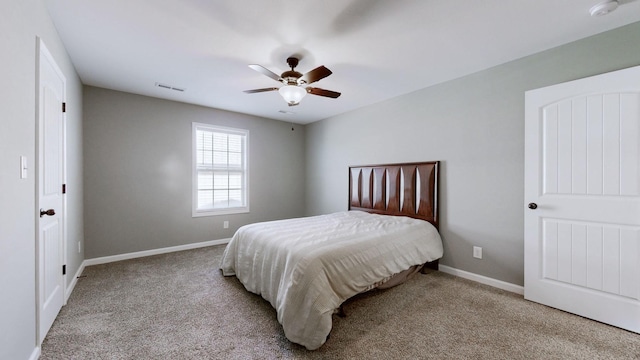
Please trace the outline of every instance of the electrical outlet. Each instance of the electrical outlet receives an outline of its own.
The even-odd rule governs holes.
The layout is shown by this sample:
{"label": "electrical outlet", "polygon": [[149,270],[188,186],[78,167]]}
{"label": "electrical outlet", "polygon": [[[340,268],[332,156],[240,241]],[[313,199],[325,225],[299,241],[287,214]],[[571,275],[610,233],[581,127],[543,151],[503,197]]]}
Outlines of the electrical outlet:
{"label": "electrical outlet", "polygon": [[473,257],[478,259],[482,259],[482,248],[477,246],[474,246],[473,249]]}
{"label": "electrical outlet", "polygon": [[224,221],[223,223],[223,227],[224,229],[228,229],[229,227],[229,221]]}

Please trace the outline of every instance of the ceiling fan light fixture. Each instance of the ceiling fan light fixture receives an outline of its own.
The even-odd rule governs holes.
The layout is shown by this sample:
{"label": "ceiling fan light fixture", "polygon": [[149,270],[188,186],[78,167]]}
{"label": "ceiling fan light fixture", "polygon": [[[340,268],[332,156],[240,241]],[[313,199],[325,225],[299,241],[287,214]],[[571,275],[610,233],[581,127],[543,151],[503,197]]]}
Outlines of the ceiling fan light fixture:
{"label": "ceiling fan light fixture", "polygon": [[307,93],[306,89],[298,86],[292,85],[287,85],[280,87],[278,91],[284,99],[290,106],[297,105]]}

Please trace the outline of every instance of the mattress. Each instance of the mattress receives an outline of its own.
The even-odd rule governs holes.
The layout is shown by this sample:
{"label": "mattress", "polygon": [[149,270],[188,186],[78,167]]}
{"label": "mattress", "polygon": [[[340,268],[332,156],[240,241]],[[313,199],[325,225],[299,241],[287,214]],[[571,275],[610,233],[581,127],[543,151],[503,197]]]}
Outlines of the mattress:
{"label": "mattress", "polygon": [[406,217],[371,214],[359,211],[347,211],[325,215],[252,224],[240,227],[225,249],[220,267],[224,276],[236,276],[248,291],[262,296],[276,309],[278,321],[282,324],[285,335],[289,340],[313,350],[324,344],[332,326],[332,314],[345,300],[368,289],[373,285],[413,266],[439,259],[443,253],[441,238],[436,228],[428,222]]}

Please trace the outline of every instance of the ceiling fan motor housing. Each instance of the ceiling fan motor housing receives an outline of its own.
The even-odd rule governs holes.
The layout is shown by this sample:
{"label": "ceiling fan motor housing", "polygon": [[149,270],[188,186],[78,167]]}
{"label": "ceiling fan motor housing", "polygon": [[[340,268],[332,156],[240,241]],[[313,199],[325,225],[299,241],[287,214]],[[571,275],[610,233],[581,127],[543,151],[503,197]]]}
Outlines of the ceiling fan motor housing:
{"label": "ceiling fan motor housing", "polygon": [[281,77],[287,85],[296,85],[298,84],[297,80],[302,76],[302,74],[298,72],[293,70],[282,72]]}
{"label": "ceiling fan motor housing", "polygon": [[299,59],[295,57],[288,57],[287,60],[287,64],[290,66],[291,70],[283,72],[280,77],[284,80],[283,82],[288,85],[298,85],[298,80],[302,75],[302,74],[294,70],[297,66],[299,62]]}

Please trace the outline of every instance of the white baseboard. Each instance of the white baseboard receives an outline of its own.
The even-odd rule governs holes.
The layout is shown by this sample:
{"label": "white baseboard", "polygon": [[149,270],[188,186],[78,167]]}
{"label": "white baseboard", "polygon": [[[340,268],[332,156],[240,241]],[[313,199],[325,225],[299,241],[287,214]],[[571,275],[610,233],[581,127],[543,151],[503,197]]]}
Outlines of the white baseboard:
{"label": "white baseboard", "polygon": [[66,305],[67,302],[69,298],[77,283],[78,279],[81,275],[85,267],[85,261],[83,261],[74,275],[71,281],[65,290],[65,295],[64,304]]}
{"label": "white baseboard", "polygon": [[39,358],[41,354],[41,350],[40,346],[37,346],[33,351],[30,357],[29,356],[29,360],[35,360],[39,359]]}
{"label": "white baseboard", "polygon": [[123,254],[103,257],[88,259],[84,260],[81,267],[96,265],[131,259],[162,254],[199,248],[217,245],[226,244],[232,239],[227,238],[225,239],[214,240],[197,243],[183,245],[156,249],[144,251]]}
{"label": "white baseboard", "polygon": [[516,293],[520,295],[524,295],[524,287],[510,283],[465,271],[454,268],[445,265],[439,264],[439,270],[443,272],[487,285],[511,292]]}

